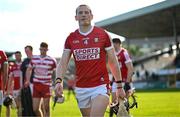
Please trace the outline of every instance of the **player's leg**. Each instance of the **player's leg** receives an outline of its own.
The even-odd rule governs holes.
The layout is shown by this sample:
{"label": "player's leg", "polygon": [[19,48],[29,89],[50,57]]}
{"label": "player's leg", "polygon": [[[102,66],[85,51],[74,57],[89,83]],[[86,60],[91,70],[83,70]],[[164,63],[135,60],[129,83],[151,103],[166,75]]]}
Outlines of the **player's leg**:
{"label": "player's leg", "polygon": [[45,110],[44,99],[41,99],[40,109],[41,109],[43,116],[45,116],[46,111]]}
{"label": "player's leg", "polygon": [[83,117],[90,117],[90,114],[91,108],[80,108],[81,113]]}
{"label": "player's leg", "polygon": [[78,88],[77,87],[75,88],[77,103],[78,101],[78,106],[79,106],[82,117],[90,117],[91,105],[90,104],[91,98],[87,90],[88,89]]}
{"label": "player's leg", "polygon": [[17,116],[19,116],[19,105],[17,97],[17,90],[13,90],[13,95],[16,105],[17,112]]}
{"label": "player's leg", "polygon": [[43,103],[45,112],[44,115],[46,117],[50,117],[50,98],[43,98]]}
{"label": "player's leg", "polygon": [[50,98],[52,94],[52,87],[48,85],[42,85],[43,91],[44,92],[42,96],[43,96],[43,103],[41,104],[43,108],[43,113],[45,117],[50,117]]}
{"label": "player's leg", "polygon": [[16,103],[17,113],[18,116],[21,116],[20,106],[20,102],[17,96],[16,98],[14,98]]}
{"label": "player's leg", "polygon": [[95,116],[102,117],[103,117],[107,107],[109,103],[109,97],[104,95],[100,95],[96,96],[94,99],[93,97],[92,103],[90,115],[92,117],[97,117]]}
{"label": "player's leg", "polygon": [[14,89],[13,94],[16,104],[17,110],[17,114],[18,116],[22,116],[21,102],[20,94],[20,90],[15,90]]}
{"label": "player's leg", "polygon": [[43,116],[42,112],[40,108],[41,102],[41,98],[37,98],[33,97],[33,111],[34,111],[36,116],[38,116],[42,117]]}

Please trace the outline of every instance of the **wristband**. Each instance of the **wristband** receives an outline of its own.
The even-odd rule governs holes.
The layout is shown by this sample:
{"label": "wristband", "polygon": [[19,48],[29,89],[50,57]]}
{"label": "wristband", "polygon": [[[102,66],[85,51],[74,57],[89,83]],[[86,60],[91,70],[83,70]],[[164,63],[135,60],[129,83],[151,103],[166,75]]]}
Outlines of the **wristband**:
{"label": "wristband", "polygon": [[117,83],[122,83],[122,80],[117,80],[119,81],[114,81]]}
{"label": "wristband", "polygon": [[58,77],[57,79],[56,77],[55,84],[60,83],[62,83],[62,79]]}

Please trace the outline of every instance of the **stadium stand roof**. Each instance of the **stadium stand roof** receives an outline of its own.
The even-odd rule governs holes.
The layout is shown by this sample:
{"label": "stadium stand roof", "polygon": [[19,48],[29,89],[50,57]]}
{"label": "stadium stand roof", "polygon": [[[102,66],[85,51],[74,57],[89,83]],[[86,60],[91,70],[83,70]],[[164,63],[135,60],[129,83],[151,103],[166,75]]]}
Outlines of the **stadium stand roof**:
{"label": "stadium stand roof", "polygon": [[144,38],[163,37],[172,37],[172,36],[176,37],[180,35],[180,0],[168,0],[153,5],[136,10],[123,14],[118,15],[101,21],[95,23],[95,25],[102,27],[108,31],[112,32],[119,35],[123,36],[128,39]]}

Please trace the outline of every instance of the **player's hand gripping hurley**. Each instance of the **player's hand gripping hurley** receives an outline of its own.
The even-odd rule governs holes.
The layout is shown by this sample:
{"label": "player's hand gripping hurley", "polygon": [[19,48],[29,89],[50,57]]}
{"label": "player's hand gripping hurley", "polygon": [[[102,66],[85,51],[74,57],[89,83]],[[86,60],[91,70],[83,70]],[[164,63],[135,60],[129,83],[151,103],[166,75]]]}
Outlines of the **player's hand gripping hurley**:
{"label": "player's hand gripping hurley", "polygon": [[60,78],[56,78],[54,92],[55,90],[55,98],[54,96],[53,101],[54,99],[53,110],[57,102],[58,103],[63,103],[65,99],[64,96],[63,92],[63,88],[62,79]]}
{"label": "player's hand gripping hurley", "polygon": [[122,86],[122,81],[116,81],[117,85],[117,91],[116,92],[117,98],[116,102],[110,104],[110,107],[113,108],[113,112],[118,116],[116,117],[129,117],[129,115],[126,109],[125,102],[127,102],[127,98],[126,100],[125,95],[126,95],[124,90]]}

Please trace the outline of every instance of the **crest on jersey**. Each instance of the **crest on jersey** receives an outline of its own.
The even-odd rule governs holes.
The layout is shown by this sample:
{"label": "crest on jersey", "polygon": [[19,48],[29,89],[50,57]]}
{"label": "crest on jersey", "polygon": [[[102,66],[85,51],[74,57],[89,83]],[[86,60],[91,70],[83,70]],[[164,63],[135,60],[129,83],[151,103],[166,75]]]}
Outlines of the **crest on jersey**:
{"label": "crest on jersey", "polygon": [[83,44],[88,45],[88,42],[89,38],[83,38]]}
{"label": "crest on jersey", "polygon": [[98,38],[94,38],[94,42],[96,43],[100,40]]}

